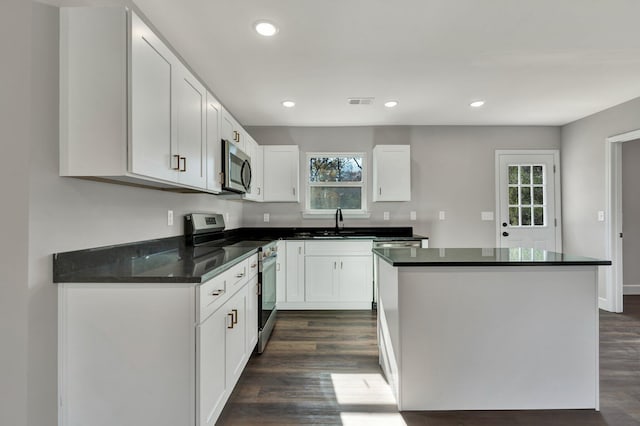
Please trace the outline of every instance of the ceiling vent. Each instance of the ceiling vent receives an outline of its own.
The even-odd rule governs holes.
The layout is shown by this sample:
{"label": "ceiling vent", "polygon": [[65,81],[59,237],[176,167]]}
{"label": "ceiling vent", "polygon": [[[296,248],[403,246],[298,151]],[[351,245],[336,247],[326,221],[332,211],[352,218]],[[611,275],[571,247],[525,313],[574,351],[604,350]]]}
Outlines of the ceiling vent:
{"label": "ceiling vent", "polygon": [[374,99],[373,97],[359,97],[355,98],[348,98],[348,103],[351,105],[370,105],[373,103]]}

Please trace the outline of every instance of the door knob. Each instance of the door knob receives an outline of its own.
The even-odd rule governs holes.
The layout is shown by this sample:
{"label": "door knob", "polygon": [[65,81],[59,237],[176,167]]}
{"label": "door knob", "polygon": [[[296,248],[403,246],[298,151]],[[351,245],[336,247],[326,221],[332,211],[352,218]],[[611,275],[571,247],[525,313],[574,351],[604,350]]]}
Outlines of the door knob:
{"label": "door knob", "polygon": [[505,222],[503,222],[502,225],[503,227],[507,227],[509,225]]}
{"label": "door knob", "polygon": [[505,232],[502,233],[502,236],[506,237],[509,236],[509,233],[505,231]]}

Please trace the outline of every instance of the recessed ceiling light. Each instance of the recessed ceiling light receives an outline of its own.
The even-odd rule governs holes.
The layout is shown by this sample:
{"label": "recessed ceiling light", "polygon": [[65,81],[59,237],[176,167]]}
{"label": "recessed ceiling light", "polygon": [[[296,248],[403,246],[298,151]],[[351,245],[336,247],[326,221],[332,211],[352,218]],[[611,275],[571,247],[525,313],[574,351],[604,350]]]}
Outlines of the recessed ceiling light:
{"label": "recessed ceiling light", "polygon": [[281,102],[282,105],[287,108],[293,108],[295,106],[295,102],[290,100],[286,100]]}
{"label": "recessed ceiling light", "polygon": [[392,100],[391,100],[384,103],[384,106],[388,108],[392,108],[398,105],[398,101]]}
{"label": "recessed ceiling light", "polygon": [[481,100],[477,100],[470,103],[470,105],[471,107],[476,108],[482,107],[485,103],[485,101]]}
{"label": "recessed ceiling light", "polygon": [[274,35],[278,33],[278,28],[272,23],[268,21],[260,20],[262,21],[258,21],[254,24],[254,28],[257,33],[263,36],[269,37]]}

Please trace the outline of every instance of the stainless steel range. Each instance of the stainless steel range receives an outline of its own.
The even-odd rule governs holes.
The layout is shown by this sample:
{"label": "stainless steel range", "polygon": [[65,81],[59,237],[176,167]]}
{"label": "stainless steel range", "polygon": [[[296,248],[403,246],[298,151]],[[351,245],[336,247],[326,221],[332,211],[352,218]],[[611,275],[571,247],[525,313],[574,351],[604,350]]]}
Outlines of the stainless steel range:
{"label": "stainless steel range", "polygon": [[272,240],[263,240],[257,239],[249,240],[238,238],[227,238],[224,234],[224,217],[220,214],[207,214],[193,213],[184,216],[186,244],[192,245],[194,249],[200,251],[207,259],[215,257],[216,250],[226,250],[244,247],[257,248],[259,261],[258,278],[258,336],[257,353],[263,353],[276,321],[276,276],[277,242]]}

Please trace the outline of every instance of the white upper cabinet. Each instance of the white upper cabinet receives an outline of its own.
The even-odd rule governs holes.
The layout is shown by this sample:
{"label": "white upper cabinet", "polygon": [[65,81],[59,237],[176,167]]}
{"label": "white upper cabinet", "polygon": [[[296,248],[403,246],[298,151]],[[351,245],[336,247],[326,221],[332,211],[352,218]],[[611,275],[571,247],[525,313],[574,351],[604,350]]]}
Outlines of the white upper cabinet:
{"label": "white upper cabinet", "polygon": [[[121,7],[76,7],[60,9],[60,175],[99,178],[110,181],[164,188],[185,188],[217,193],[221,191],[219,182],[220,162],[220,140],[222,109],[220,103],[207,93],[207,89],[170,48],[138,15]],[[239,135],[242,130],[233,120],[234,131]]]}
{"label": "white upper cabinet", "polygon": [[251,136],[245,133],[245,153],[250,157],[251,169],[251,182],[250,189],[243,196],[244,199],[254,201],[263,201],[263,150]]}
{"label": "white upper cabinet", "polygon": [[169,181],[178,181],[178,160],[172,156],[177,154],[175,128],[171,125],[176,111],[172,108],[172,77],[179,65],[177,59],[168,48],[140,19],[137,15],[132,14],[131,91],[131,145],[130,168],[133,173]]}
{"label": "white upper cabinet", "polygon": [[297,145],[265,145],[263,148],[264,162],[263,176],[264,188],[264,202],[299,202],[299,149]]}
{"label": "white upper cabinet", "polygon": [[411,201],[410,145],[376,145],[373,150],[373,201]]}
{"label": "white upper cabinet", "polygon": [[218,193],[222,191],[221,171],[222,163],[222,152],[220,128],[221,116],[221,104],[209,93],[207,93],[206,110],[206,154],[207,180],[206,187],[210,192]]}
{"label": "white upper cabinet", "polygon": [[175,87],[176,127],[176,144],[177,149],[172,156],[178,171],[178,182],[191,187],[206,188],[206,105],[207,93],[205,87],[180,63],[176,75]]}
{"label": "white upper cabinet", "polygon": [[223,106],[222,115],[222,139],[228,140],[228,141],[233,143],[241,149],[239,150],[245,151],[245,143],[246,133],[240,125],[227,110]]}

